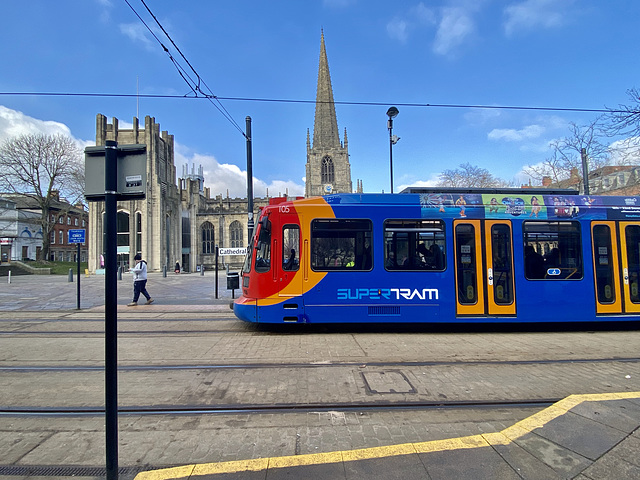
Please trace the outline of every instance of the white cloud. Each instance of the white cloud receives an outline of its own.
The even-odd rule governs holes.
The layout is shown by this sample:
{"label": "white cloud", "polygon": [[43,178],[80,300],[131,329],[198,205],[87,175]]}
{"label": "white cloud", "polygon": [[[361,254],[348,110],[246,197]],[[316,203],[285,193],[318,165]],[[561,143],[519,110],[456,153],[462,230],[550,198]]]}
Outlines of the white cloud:
{"label": "white cloud", "polygon": [[[221,163],[213,156],[192,153],[185,147],[175,142],[175,162],[178,176],[182,176],[182,166],[188,163],[190,172],[192,165],[198,166],[202,165],[205,179],[204,187],[210,188],[211,196],[222,194],[226,198],[227,192],[231,198],[243,198],[247,196],[247,189],[246,185],[247,175],[246,170],[242,170],[236,165]],[[254,177],[253,188],[255,197],[264,197],[268,194],[272,197],[287,193],[292,196],[299,195],[304,195],[304,185],[298,184],[291,180],[275,180],[269,183]]]}
{"label": "white cloud", "polygon": [[404,20],[400,18],[395,18],[387,24],[387,32],[390,38],[400,41],[401,43],[405,43],[407,41],[409,33],[409,24]]}
{"label": "white cloud", "polygon": [[78,139],[72,136],[70,128],[64,124],[59,122],[42,120],[31,117],[22,112],[10,109],[4,106],[0,105],[0,143],[8,139],[22,135],[40,134],[49,135],[61,135],[69,137],[75,140],[79,147],[83,150],[85,146],[95,144],[90,141]]}
{"label": "white cloud", "polygon": [[496,119],[501,117],[502,114],[499,108],[474,108],[465,113],[464,117],[467,122],[472,125],[484,125]]}
{"label": "white cloud", "polygon": [[425,6],[424,2],[419,3],[393,18],[387,25],[387,32],[390,38],[406,43],[411,33],[421,28],[431,29],[436,25],[435,35],[432,46],[432,51],[436,54],[445,56],[451,54],[459,47],[467,41],[476,30],[473,13],[479,9],[478,3],[457,1],[454,6],[447,6],[437,10]]}
{"label": "white cloud", "polygon": [[609,145],[609,152],[612,165],[636,165],[640,164],[640,137],[631,137],[615,141]]}
{"label": "white cloud", "polygon": [[356,0],[323,0],[323,4],[325,7],[332,8],[345,8],[350,6],[356,3],[358,1]]}
{"label": "white cloud", "polygon": [[439,25],[434,42],[433,49],[434,53],[441,55],[449,55],[455,49],[464,43],[467,38],[475,32],[475,24],[468,10],[458,7],[452,7],[442,9],[442,18]]}
{"label": "white cloud", "polygon": [[433,173],[429,179],[425,180],[413,180],[410,176],[406,176],[401,179],[402,184],[398,185],[394,188],[394,192],[400,192],[404,189],[410,187],[435,187],[439,181],[439,177],[440,173]]}
{"label": "white cloud", "polygon": [[488,135],[489,140],[502,140],[510,142],[518,142],[539,138],[546,131],[545,127],[538,125],[530,125],[518,130],[514,129],[493,129]]}
{"label": "white cloud", "polygon": [[120,24],[119,26],[120,32],[131,39],[135,43],[139,43],[143,45],[146,49],[150,50],[154,48],[154,44],[148,36],[148,31],[145,26],[139,23],[131,23],[127,24]]}
{"label": "white cloud", "polygon": [[554,28],[562,26],[567,22],[568,13],[567,9],[575,0],[526,0],[507,6],[504,10],[505,20],[504,25],[505,33],[509,36],[522,31],[527,31],[540,28]]}

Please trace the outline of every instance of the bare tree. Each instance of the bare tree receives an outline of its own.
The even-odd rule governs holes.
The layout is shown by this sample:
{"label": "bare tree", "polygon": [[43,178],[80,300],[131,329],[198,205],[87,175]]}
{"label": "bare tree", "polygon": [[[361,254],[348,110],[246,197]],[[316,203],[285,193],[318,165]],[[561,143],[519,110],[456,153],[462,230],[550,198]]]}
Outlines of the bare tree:
{"label": "bare tree", "polygon": [[623,135],[625,136],[640,137],[640,91],[635,87],[626,91],[632,102],[632,105],[619,105],[617,109],[610,108],[608,113],[605,114],[604,121],[605,133],[610,136]]}
{"label": "bare tree", "polygon": [[625,139],[614,142],[611,146],[611,155],[615,160],[615,164],[626,165],[636,165],[640,163],[640,92],[637,88],[633,88],[626,91],[631,101],[631,105],[619,105],[618,108],[608,108],[609,112],[602,117],[601,122],[602,128],[605,134],[611,137],[621,136]]}
{"label": "bare tree", "polygon": [[76,200],[79,196],[77,189],[77,179],[82,176],[83,165],[81,151],[73,139],[60,135],[29,134],[11,138],[4,141],[0,147],[0,192],[17,193],[31,197],[36,203],[41,213],[40,221],[43,234],[42,258],[49,258],[50,240],[53,223],[50,218],[49,210],[55,199],[56,192],[68,195]]}
{"label": "bare tree", "polygon": [[448,169],[443,171],[439,176],[439,180],[436,186],[443,187],[473,187],[477,188],[504,187],[512,186],[509,182],[493,176],[488,170],[471,164],[467,162],[454,169]]}
{"label": "bare tree", "polygon": [[579,126],[572,122],[569,126],[570,134],[566,137],[554,141],[549,144],[553,154],[541,163],[525,167],[522,171],[539,184],[542,184],[543,177],[550,177],[553,184],[568,179],[575,174],[582,180],[582,164],[581,153],[584,148],[587,154],[589,171],[593,171],[609,163],[609,148],[601,142],[602,132],[599,127],[599,119],[585,126]]}

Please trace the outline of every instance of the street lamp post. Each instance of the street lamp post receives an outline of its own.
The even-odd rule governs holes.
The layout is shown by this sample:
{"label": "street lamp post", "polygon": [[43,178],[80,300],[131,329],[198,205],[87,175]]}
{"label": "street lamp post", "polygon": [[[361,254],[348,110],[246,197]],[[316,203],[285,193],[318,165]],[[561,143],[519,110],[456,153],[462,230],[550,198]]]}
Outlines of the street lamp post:
{"label": "street lamp post", "polygon": [[387,110],[387,116],[389,117],[387,125],[389,130],[390,150],[390,180],[391,192],[393,195],[393,146],[400,138],[392,134],[393,126],[393,120],[399,113],[398,109],[394,105]]}

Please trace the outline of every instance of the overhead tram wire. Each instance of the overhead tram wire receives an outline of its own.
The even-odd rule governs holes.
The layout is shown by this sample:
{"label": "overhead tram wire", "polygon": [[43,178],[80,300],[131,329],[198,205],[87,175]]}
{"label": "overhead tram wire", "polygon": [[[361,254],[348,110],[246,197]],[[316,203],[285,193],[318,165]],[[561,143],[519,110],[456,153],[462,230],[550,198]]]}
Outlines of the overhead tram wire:
{"label": "overhead tram wire", "polygon": [[[169,50],[142,18],[128,0],[124,0],[125,2],[160,45],[167,54],[182,78],[196,97],[183,96],[179,98],[206,98],[223,116],[228,121],[247,139],[247,135],[220,101],[218,97],[213,93],[206,83],[191,64],[172,39],[143,0],[140,0],[143,5],[167,38],[189,67],[198,80],[191,79],[191,77],[183,66],[174,58]],[[206,87],[209,93],[202,91],[201,84]],[[136,95],[140,97],[143,95]]]}
{"label": "overhead tram wire", "polygon": [[[331,103],[338,105],[355,106],[387,106],[391,104],[405,107],[426,108],[456,108],[481,109],[563,112],[596,113],[629,113],[628,110],[619,109],[568,107],[562,107],[495,105],[451,104],[416,103],[388,102],[367,102],[345,101],[324,102]],[[81,97],[128,98],[135,97],[155,99],[176,99],[211,100],[208,95],[198,96],[155,94],[136,94],[60,92],[0,92],[0,96],[58,96]],[[227,97],[215,96],[215,100],[254,102],[300,104],[314,104],[323,102],[316,100],[265,98],[239,97]]]}

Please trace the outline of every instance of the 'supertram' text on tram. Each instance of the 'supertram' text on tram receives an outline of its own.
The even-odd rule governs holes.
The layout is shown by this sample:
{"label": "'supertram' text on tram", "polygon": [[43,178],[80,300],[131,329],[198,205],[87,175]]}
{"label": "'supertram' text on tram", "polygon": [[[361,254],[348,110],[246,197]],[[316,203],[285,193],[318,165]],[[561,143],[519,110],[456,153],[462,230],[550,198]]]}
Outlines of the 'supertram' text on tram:
{"label": "'supertram' text on tram", "polygon": [[392,300],[399,300],[403,298],[407,300],[412,300],[416,298],[420,300],[439,300],[439,294],[438,289],[421,289],[423,290],[404,288],[378,289],[356,288],[352,289],[348,288],[337,289],[337,300],[352,300],[357,299],[359,300],[367,298],[371,300],[379,300],[383,299]]}

